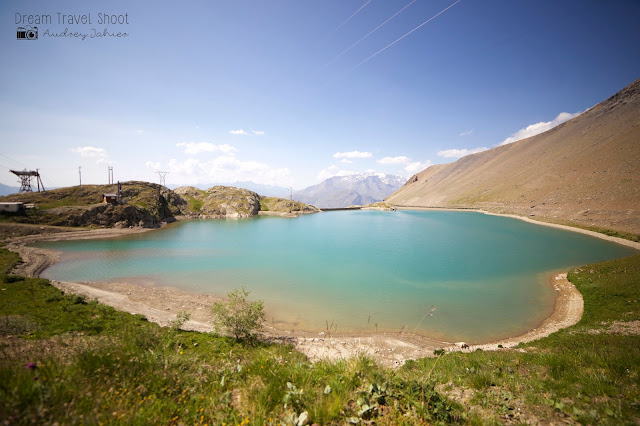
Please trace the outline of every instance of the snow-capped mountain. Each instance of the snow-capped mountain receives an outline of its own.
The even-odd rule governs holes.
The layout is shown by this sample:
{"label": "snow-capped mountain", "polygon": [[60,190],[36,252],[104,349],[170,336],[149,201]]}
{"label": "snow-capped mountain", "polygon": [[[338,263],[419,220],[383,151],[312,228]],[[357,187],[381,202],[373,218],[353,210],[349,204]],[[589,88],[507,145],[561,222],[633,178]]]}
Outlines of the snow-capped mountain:
{"label": "snow-capped mountain", "polygon": [[294,199],[321,208],[334,208],[347,207],[353,205],[363,205],[380,201],[397,190],[406,182],[404,178],[383,173],[366,173],[357,175],[341,176],[336,176],[325,180],[319,184],[308,187],[293,194]]}

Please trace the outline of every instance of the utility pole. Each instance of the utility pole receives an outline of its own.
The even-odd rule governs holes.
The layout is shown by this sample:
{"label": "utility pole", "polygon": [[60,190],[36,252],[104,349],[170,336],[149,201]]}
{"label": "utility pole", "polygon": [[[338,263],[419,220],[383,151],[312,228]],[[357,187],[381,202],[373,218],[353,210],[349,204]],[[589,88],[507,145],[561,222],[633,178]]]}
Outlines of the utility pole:
{"label": "utility pole", "polygon": [[160,185],[165,186],[165,179],[166,175],[170,172],[162,171],[158,171],[156,172],[160,177]]}
{"label": "utility pole", "polygon": [[82,184],[81,175],[81,166],[78,166],[79,178],[79,186],[83,185]]}
{"label": "utility pole", "polygon": [[113,178],[113,166],[108,166],[108,184],[112,184],[114,183]]}
{"label": "utility pole", "polygon": [[290,189],[290,201],[294,200],[293,199],[292,197],[293,191],[292,187],[287,188]]}

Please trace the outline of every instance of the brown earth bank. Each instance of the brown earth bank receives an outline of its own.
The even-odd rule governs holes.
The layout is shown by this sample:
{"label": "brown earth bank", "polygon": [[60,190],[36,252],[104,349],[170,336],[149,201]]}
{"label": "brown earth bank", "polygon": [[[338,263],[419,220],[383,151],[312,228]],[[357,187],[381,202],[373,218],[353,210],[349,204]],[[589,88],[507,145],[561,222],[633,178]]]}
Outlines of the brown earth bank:
{"label": "brown earth bank", "polygon": [[623,90],[571,120],[537,136],[464,157],[453,163],[434,165],[411,177],[405,185],[385,200],[388,205],[411,207],[464,208],[480,209],[495,213],[514,214],[559,223],[596,229],[601,228],[628,234],[636,241],[640,240],[640,79]]}
{"label": "brown earth bank", "polygon": [[[501,350],[516,347],[519,343],[535,340],[577,323],[582,315],[583,305],[582,296],[566,278],[566,273],[550,277],[550,282],[557,294],[554,313],[539,326],[523,335],[478,345],[468,345],[463,342],[446,342],[402,331],[395,333],[334,334],[323,331],[313,332],[296,331],[284,324],[266,324],[262,333],[266,339],[290,343],[313,361],[345,359],[361,354],[372,357],[382,364],[394,367],[402,365],[406,360],[432,356],[435,349],[444,349],[448,351]],[[102,282],[66,282],[52,281],[53,285],[65,292],[78,294],[130,313],[143,315],[149,320],[165,326],[175,319],[177,314],[184,311],[190,313],[190,320],[182,328],[204,332],[213,332],[211,308],[214,302],[220,299],[211,295],[191,293],[168,287],[158,287],[152,283]],[[6,239],[5,247],[19,254],[23,260],[12,272],[34,278],[58,260],[56,251],[28,246],[39,241],[104,238],[150,231],[144,228],[128,229],[73,230],[64,229],[59,232],[32,234],[27,225],[19,225],[14,232],[24,234]],[[272,317],[278,313],[267,313]]]}

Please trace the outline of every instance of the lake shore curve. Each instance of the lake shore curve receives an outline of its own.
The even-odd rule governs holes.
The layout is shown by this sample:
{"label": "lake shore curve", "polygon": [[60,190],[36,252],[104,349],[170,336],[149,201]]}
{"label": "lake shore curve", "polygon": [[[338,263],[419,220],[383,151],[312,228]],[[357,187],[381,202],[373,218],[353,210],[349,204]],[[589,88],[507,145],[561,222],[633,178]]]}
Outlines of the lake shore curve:
{"label": "lake shore curve", "polygon": [[[582,316],[583,302],[581,294],[567,279],[565,273],[550,276],[549,283],[556,292],[554,312],[535,328],[521,335],[481,344],[468,345],[463,342],[448,342],[406,332],[330,334],[298,331],[284,327],[265,324],[264,335],[269,340],[290,343],[307,356],[311,361],[345,359],[362,354],[372,357],[382,364],[390,366],[399,366],[408,360],[431,356],[436,348],[448,351],[499,350],[516,347],[519,343],[536,340],[577,323]],[[52,280],[52,284],[63,291],[78,294],[130,313],[143,315],[149,320],[165,327],[180,311],[188,311],[192,317],[183,328],[203,332],[213,331],[210,309],[214,301],[221,299],[211,295],[185,292],[175,288],[156,286],[152,283],[76,282],[64,282]],[[7,239],[6,248],[19,254],[24,261],[14,269],[14,273],[37,278],[41,272],[58,261],[58,253],[53,250],[28,246],[37,242],[108,238],[152,231],[152,229],[136,228],[132,229],[114,229],[82,230],[44,235],[32,235]]]}

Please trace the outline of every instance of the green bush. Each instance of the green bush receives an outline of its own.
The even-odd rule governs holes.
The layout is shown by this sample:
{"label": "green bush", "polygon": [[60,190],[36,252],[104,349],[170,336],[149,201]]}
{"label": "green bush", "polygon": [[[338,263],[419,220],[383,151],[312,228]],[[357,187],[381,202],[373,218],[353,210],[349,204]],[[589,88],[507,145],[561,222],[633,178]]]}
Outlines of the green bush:
{"label": "green bush", "polygon": [[241,340],[245,339],[250,340],[255,338],[256,332],[260,330],[265,319],[265,315],[262,301],[250,302],[247,299],[249,293],[244,287],[241,289],[235,289],[227,294],[228,300],[214,303],[212,310],[214,317],[214,326],[217,332],[225,332],[233,335],[237,340]]}

